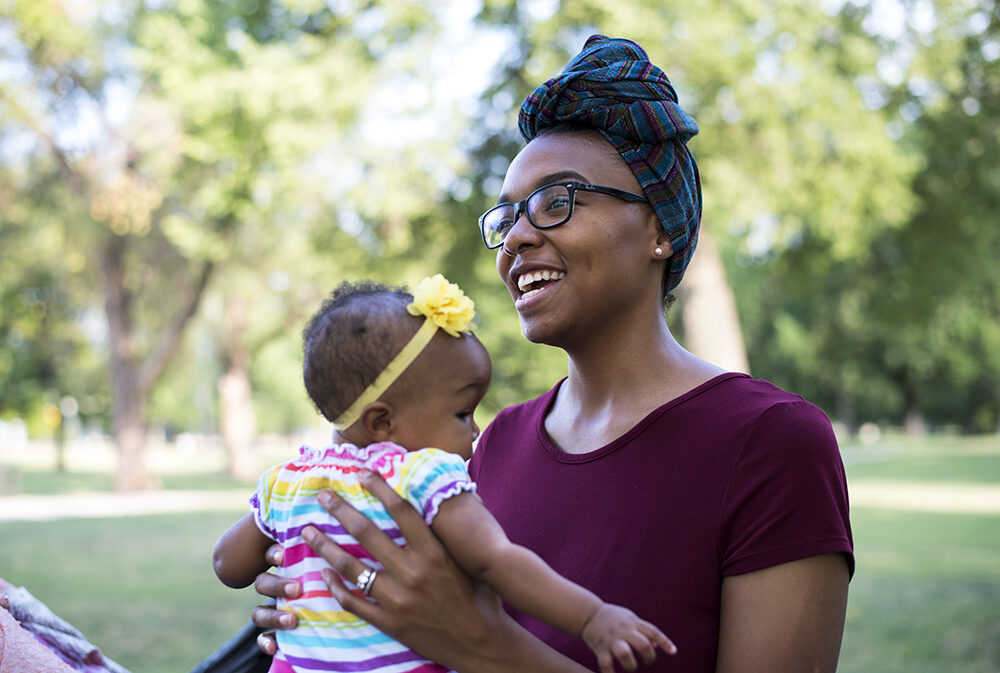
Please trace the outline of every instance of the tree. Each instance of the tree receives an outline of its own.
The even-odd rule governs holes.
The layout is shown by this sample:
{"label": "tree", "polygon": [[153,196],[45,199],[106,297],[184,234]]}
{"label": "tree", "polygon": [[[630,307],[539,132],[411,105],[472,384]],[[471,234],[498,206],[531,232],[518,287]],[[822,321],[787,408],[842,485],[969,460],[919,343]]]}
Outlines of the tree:
{"label": "tree", "polygon": [[[697,335],[720,337],[725,324],[729,335],[718,340],[738,352],[742,341],[739,325],[751,318],[750,365],[756,374],[771,377],[786,365],[760,357],[767,329],[752,322],[764,297],[764,278],[782,254],[813,256],[807,267],[830,270],[839,261],[863,255],[880,232],[900,226],[909,212],[908,178],[914,168],[885,132],[886,113],[870,110],[857,81],[873,72],[879,56],[872,37],[863,30],[863,15],[847,4],[838,13],[826,13],[817,3],[703,2],[694,7],[643,0],[613,6],[589,0],[566,0],[544,12],[507,1],[486,2],[480,19],[488,25],[510,27],[512,48],[502,82],[488,92],[490,104],[503,99],[510,108],[494,132],[495,141],[482,145],[493,153],[476,164],[489,170],[481,180],[495,180],[495,166],[512,153],[515,107],[533,85],[555,74],[592,32],[627,37],[643,44],[652,61],[663,66],[679,94],[682,105],[697,118],[702,132],[689,143],[701,169],[705,199],[703,230],[707,244],[695,255],[693,279],[697,280],[697,265],[712,267],[712,249],[718,249],[727,277],[738,276],[740,283],[711,282],[714,292],[681,293],[679,315],[670,316],[672,326],[681,327],[684,344],[699,354],[740,368],[742,358],[719,355]],[[740,316],[730,309],[734,295]],[[768,289],[783,291],[784,283]]]}
{"label": "tree", "polygon": [[966,430],[985,431],[1000,428],[1000,277],[1000,237],[993,222],[1000,203],[1000,176],[995,169],[1000,161],[1000,19],[995,2],[970,3],[937,2],[931,15],[919,22],[912,16],[907,29],[894,39],[889,54],[899,72],[896,81],[885,82],[901,141],[921,163],[911,185],[917,205],[906,226],[882,240],[886,285],[895,291],[878,295],[875,309],[882,325],[893,319],[894,330],[882,341],[906,404],[905,413],[912,431],[919,431],[928,419],[937,423],[953,423]]}

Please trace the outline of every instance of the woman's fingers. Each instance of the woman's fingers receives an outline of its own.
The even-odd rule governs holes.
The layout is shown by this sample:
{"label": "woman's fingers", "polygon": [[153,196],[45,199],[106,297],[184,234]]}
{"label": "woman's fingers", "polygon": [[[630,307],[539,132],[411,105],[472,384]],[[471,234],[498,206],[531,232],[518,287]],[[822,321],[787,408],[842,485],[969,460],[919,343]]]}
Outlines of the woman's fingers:
{"label": "woman's fingers", "polygon": [[337,573],[353,582],[368,566],[352,555],[345,551],[324,533],[313,526],[306,526],[302,532],[303,539],[312,549],[326,560]]}
{"label": "woman's fingers", "polygon": [[283,548],[281,544],[276,543],[267,548],[265,555],[265,559],[271,566],[280,567],[283,562]]}
{"label": "woman's fingers", "polygon": [[256,643],[259,649],[264,653],[273,656],[277,653],[277,646],[274,632],[265,632],[257,635]]}
{"label": "woman's fingers", "polygon": [[347,588],[340,576],[329,570],[323,570],[322,575],[324,580],[333,596],[341,605],[344,609],[371,623],[378,622],[384,624],[389,616],[378,604]]}
{"label": "woman's fingers", "polygon": [[271,572],[258,574],[254,582],[254,587],[256,592],[261,595],[271,598],[298,598],[301,594],[301,585],[297,580],[281,578]]}
{"label": "woman's fingers", "polygon": [[431,539],[436,540],[420,513],[389,486],[380,475],[368,470],[360,470],[359,478],[363,486],[382,503],[394,520],[406,539],[408,545],[419,548],[422,542]]}
{"label": "woman's fingers", "polygon": [[[375,558],[387,567],[392,567],[398,560],[401,564],[402,550],[376,524],[355,509],[336,493],[326,490],[319,493],[317,497],[321,506],[343,526],[345,530]],[[315,550],[326,558],[344,577],[352,578],[365,568],[361,567],[353,574],[345,574],[322,549],[327,549],[326,544],[337,546],[323,534],[318,546],[307,540]],[[334,559],[338,555],[333,553]]]}
{"label": "woman's fingers", "polygon": [[343,550],[326,535],[312,526],[307,526],[302,533],[303,539],[319,554],[331,564],[333,570],[326,569],[322,570],[322,576],[332,595],[344,609],[371,623],[376,624],[383,632],[391,633],[395,621],[392,614],[377,605],[379,598],[392,604],[392,578],[386,573],[379,572],[372,584],[368,594],[374,601],[369,599],[355,590],[348,589],[342,578],[349,578],[353,584],[361,573],[370,567]]}
{"label": "woman's fingers", "polygon": [[257,626],[264,629],[277,629],[284,630],[294,628],[297,624],[297,618],[295,614],[289,611],[278,610],[272,606],[262,605],[254,608],[251,615],[253,623]]}

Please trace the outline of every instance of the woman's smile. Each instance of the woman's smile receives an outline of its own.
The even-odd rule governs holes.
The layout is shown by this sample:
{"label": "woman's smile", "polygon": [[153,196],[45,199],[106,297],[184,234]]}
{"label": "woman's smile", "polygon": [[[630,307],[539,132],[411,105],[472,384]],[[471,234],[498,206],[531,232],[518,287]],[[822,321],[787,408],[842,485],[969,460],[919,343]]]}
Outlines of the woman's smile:
{"label": "woman's smile", "polygon": [[529,299],[549,290],[566,276],[565,272],[552,269],[540,269],[513,276],[519,293],[515,298],[515,305],[518,306]]}

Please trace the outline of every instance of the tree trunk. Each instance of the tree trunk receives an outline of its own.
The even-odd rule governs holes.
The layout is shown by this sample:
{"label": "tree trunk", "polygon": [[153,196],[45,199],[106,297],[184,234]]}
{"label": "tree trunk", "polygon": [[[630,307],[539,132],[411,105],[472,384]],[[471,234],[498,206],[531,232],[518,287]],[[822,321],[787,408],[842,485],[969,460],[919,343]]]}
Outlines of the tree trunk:
{"label": "tree trunk", "polygon": [[160,483],[148,467],[145,447],[145,408],[147,391],[142,390],[131,321],[131,296],[125,284],[124,261],[127,249],[127,237],[110,235],[103,251],[102,267],[105,284],[105,300],[109,329],[111,370],[113,395],[112,414],[114,440],[119,452],[119,462],[113,485],[117,491],[147,490],[160,487]]}
{"label": "tree trunk", "polygon": [[218,383],[220,432],[227,457],[229,474],[237,480],[254,480],[259,472],[253,450],[256,433],[256,422],[249,373],[251,356],[244,337],[247,319],[247,308],[244,298],[232,298],[226,302],[226,330],[222,340],[224,344],[224,372]]}
{"label": "tree trunk", "polygon": [[919,402],[919,396],[914,386],[907,381],[904,385],[904,402],[905,406],[904,425],[904,431],[907,436],[914,437],[920,437],[926,435],[926,426]]}
{"label": "tree trunk", "polygon": [[844,386],[837,391],[836,404],[837,417],[843,425],[849,436],[853,436],[857,435],[858,429],[857,415],[853,398]]}
{"label": "tree trunk", "polygon": [[55,443],[55,472],[62,474],[67,472],[66,457],[66,424],[64,416],[55,430],[54,445]]}
{"label": "tree trunk", "polygon": [[116,490],[143,490],[160,487],[160,483],[148,467],[146,451],[146,405],[151,391],[178,348],[185,328],[196,312],[214,267],[211,262],[205,262],[193,282],[178,291],[179,300],[176,312],[159,325],[158,340],[143,358],[138,353],[135,330],[132,324],[132,295],[126,283],[125,265],[130,236],[109,233],[102,249],[102,270],[104,275],[106,312],[108,317],[113,397],[112,411],[114,438],[120,454],[120,461],[115,481]]}
{"label": "tree trunk", "polygon": [[681,306],[681,318],[685,347],[694,354],[729,370],[749,373],[749,366],[732,289],[728,283],[720,254],[709,232],[704,227],[700,233],[696,252],[678,289]]}

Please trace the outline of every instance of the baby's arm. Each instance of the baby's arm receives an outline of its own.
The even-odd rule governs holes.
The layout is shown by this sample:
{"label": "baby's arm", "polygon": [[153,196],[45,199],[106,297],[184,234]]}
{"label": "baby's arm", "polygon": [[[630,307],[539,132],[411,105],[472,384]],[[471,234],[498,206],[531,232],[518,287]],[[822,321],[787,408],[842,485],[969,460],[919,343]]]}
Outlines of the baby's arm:
{"label": "baby's arm", "polygon": [[459,565],[473,578],[487,582],[508,604],[566,632],[583,638],[596,654],[602,671],[613,673],[613,656],[628,670],[636,670],[636,663],[632,650],[636,650],[647,664],[655,660],[656,645],[672,655],[676,650],[672,642],[655,626],[640,619],[627,608],[607,604],[590,591],[560,576],[530,550],[510,542],[503,530],[475,494],[466,492],[442,502],[431,527]]}
{"label": "baby's arm", "polygon": [[243,588],[253,583],[258,574],[266,571],[269,566],[265,558],[265,552],[275,542],[262,533],[257,526],[252,513],[248,513],[221,536],[214,547],[213,556],[213,567],[217,576],[226,585],[235,588]]}

